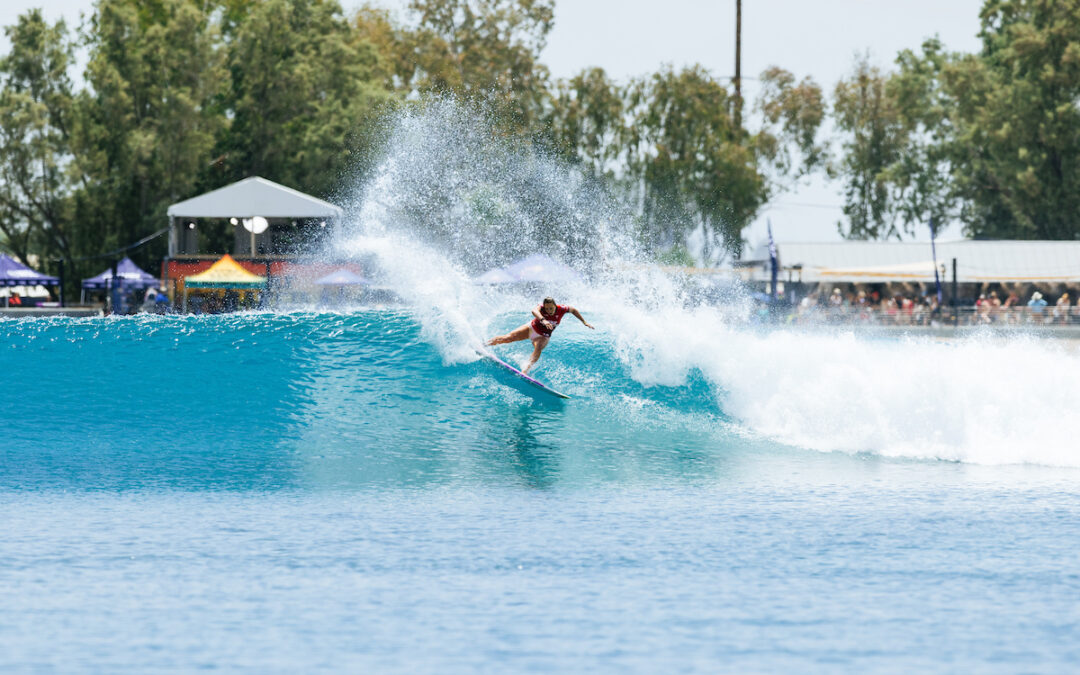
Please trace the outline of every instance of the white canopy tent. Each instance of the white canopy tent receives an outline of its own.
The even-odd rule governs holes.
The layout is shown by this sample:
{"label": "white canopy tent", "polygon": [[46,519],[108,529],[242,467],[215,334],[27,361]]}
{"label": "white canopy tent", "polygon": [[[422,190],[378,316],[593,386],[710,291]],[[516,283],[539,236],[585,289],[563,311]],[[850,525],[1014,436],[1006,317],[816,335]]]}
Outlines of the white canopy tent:
{"label": "white canopy tent", "polygon": [[186,219],[224,219],[228,218],[245,219],[260,217],[271,219],[339,219],[343,213],[342,208],[330,203],[260,177],[251,177],[193,198],[173,204],[166,210],[170,220],[169,257],[194,249],[195,233]]}

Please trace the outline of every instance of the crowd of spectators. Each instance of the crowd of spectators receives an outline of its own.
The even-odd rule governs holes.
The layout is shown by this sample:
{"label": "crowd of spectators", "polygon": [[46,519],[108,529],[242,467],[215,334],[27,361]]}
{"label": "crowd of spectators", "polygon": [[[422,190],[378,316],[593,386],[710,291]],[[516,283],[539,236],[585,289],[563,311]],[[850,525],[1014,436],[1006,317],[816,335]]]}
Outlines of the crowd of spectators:
{"label": "crowd of spectators", "polygon": [[[842,323],[913,326],[926,326],[953,322],[954,317],[948,296],[940,306],[935,293],[903,293],[871,288],[844,290],[838,287],[811,292],[789,308],[787,321],[795,324]],[[1062,292],[1050,303],[1040,290],[1033,290],[1025,301],[1015,292],[1007,292],[1003,289],[1001,295],[995,290],[979,294],[972,304],[969,299],[958,306],[956,322],[962,325],[1080,325],[1080,301],[1074,303],[1068,290]]]}

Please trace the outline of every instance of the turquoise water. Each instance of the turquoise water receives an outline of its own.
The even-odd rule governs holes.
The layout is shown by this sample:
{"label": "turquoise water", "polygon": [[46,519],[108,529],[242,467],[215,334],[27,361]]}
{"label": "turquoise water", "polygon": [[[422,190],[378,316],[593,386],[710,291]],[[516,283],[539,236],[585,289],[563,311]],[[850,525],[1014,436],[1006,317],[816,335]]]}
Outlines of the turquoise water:
{"label": "turquoise water", "polygon": [[[1028,365],[1050,360],[1069,376],[1077,358],[1051,345],[872,343],[848,336],[709,334],[720,362],[667,352],[666,370],[599,321],[597,334],[564,326],[546,353],[537,375],[575,397],[564,404],[539,402],[509,387],[494,370],[444,348],[405,311],[121,319],[4,321],[0,360],[6,379],[4,439],[0,452],[0,671],[150,672],[207,668],[252,672],[378,671],[383,672],[745,672],[1063,672],[1080,662],[1079,475],[1068,459],[1067,430],[1026,429],[1015,419],[997,423],[997,446],[982,435],[1014,394],[1032,399],[1059,375],[1042,371],[995,390],[993,377],[977,373],[948,393],[963,424],[929,418],[943,435],[914,424],[888,432],[840,432],[862,422],[930,416],[923,399],[893,412],[911,377],[946,370],[936,387],[995,350],[1027,351]],[[771,348],[791,376],[814,377],[822,354],[839,346],[844,356],[827,365],[836,387],[859,388],[847,364],[884,362],[891,379],[828,419],[832,388],[808,380],[809,393],[793,390],[769,362],[742,368]],[[799,437],[789,423],[821,397],[827,400]],[[508,314],[492,325],[510,328],[521,318]],[[769,425],[760,408],[789,421]]]}

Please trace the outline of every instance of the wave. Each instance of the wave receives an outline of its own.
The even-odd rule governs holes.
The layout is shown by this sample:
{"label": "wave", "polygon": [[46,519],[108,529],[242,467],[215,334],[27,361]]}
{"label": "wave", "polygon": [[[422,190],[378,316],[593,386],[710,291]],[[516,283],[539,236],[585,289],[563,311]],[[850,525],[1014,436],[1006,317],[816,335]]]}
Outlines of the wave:
{"label": "wave", "polygon": [[[567,319],[541,360],[536,375],[575,397],[562,408],[551,409],[508,386],[497,371],[440,343],[446,334],[424,329],[427,318],[409,310],[118,319],[31,319],[5,322],[6,342],[1,359],[9,384],[7,447],[49,447],[52,451],[84,454],[87,448],[169,448],[180,455],[205,454],[208,448],[280,450],[346,454],[371,442],[392,456],[414,456],[427,446],[460,453],[479,448],[520,444],[515,425],[556,425],[564,435],[555,443],[585,454],[616,447],[723,454],[784,448],[980,464],[1027,464],[1080,467],[1074,436],[1080,417],[1080,354],[1071,343],[1025,338],[984,338],[949,342],[930,339],[868,339],[852,333],[763,332],[732,326],[722,314],[703,307],[632,316],[595,307],[585,294],[579,306],[599,329],[594,333]],[[514,326],[525,314],[524,309],[476,319],[475,334]],[[526,344],[501,349],[510,360],[527,356]]]}

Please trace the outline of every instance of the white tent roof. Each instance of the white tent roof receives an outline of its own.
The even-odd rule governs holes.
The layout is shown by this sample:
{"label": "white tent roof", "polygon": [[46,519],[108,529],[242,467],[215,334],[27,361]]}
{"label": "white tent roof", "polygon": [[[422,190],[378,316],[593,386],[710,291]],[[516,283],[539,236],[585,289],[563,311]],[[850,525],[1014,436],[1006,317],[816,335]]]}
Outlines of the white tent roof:
{"label": "white tent roof", "polygon": [[298,191],[259,177],[251,177],[193,198],[171,205],[167,210],[168,217],[189,218],[248,218],[258,216],[270,218],[333,218],[342,216],[342,208]]}
{"label": "white tent roof", "polygon": [[[780,279],[787,280],[788,269],[801,264],[801,273],[795,270],[793,278],[801,277],[804,282],[846,282],[933,281],[933,263],[930,243],[844,241],[807,243],[777,242],[779,261],[784,270]],[[1004,241],[956,240],[937,243],[937,263],[939,270],[944,267],[947,280],[952,279],[952,259],[956,257],[958,282],[975,283],[995,281],[1034,282],[1080,282],[1080,241]],[[765,281],[769,278],[767,247],[760,247],[751,258],[757,265],[752,278]]]}

